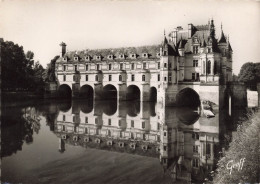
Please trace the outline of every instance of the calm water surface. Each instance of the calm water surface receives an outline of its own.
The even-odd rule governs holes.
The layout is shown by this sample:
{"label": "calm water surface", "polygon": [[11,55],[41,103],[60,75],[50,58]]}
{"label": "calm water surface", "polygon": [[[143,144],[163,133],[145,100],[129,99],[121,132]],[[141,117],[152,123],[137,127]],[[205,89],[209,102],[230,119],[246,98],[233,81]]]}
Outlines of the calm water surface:
{"label": "calm water surface", "polygon": [[233,121],[237,121],[235,117],[231,117],[224,111],[219,112],[217,108],[213,109],[216,116],[212,118],[207,118],[199,113],[196,109],[184,108],[163,107],[159,104],[153,103],[102,101],[40,101],[26,102],[4,103],[2,109],[2,174],[1,178],[3,182],[14,183],[111,183],[189,183],[193,182],[202,183],[206,178],[210,178],[210,172],[214,170],[222,148],[226,146],[232,134],[234,127]]}

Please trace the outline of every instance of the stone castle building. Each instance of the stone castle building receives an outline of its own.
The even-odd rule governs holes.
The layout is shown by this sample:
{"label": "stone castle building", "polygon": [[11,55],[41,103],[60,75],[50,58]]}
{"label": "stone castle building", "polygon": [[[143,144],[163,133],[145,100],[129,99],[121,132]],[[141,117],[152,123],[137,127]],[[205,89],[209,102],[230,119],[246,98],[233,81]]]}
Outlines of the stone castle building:
{"label": "stone castle building", "polygon": [[[192,24],[188,24],[188,29],[184,29],[180,26],[170,32],[168,36],[164,35],[162,43],[158,45],[137,47],[106,49],[89,50],[66,52],[66,44],[62,42],[60,45],[62,49],[61,56],[56,62],[56,67],[55,72],[58,84],[57,89],[60,95],[68,95],[74,97],[92,97],[95,99],[116,98],[122,100],[138,99],[141,101],[149,101],[153,100],[168,105],[175,105],[179,103],[197,103],[195,97],[213,102],[218,105],[223,101],[227,82],[232,80],[232,49],[228,39],[224,34],[221,25],[221,35],[219,39],[216,39],[214,21],[210,20],[207,25],[196,26]],[[187,97],[194,96],[193,98],[181,99],[182,94],[186,94]]]}

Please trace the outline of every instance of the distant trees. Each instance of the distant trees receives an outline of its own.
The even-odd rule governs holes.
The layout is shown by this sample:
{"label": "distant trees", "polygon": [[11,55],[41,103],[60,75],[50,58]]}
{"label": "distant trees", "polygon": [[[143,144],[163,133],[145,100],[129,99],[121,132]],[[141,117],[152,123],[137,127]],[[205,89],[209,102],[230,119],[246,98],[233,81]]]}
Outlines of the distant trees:
{"label": "distant trees", "polygon": [[56,81],[55,70],[55,65],[56,61],[59,57],[60,56],[55,56],[47,66],[47,67],[43,75],[43,78],[45,82],[54,82]]}
{"label": "distant trees", "polygon": [[38,61],[34,64],[34,53],[31,51],[29,51],[25,54],[22,46],[20,46],[10,41],[3,41],[2,38],[0,42],[1,56],[1,66],[2,71],[1,75],[2,83],[2,89],[5,90],[14,91],[20,89],[33,91],[37,90],[44,85],[42,76],[44,69]]}
{"label": "distant trees", "polygon": [[238,76],[238,81],[244,82],[247,86],[247,87],[251,89],[256,90],[256,84],[260,82],[260,63],[256,63],[248,62],[241,67],[240,72]]}

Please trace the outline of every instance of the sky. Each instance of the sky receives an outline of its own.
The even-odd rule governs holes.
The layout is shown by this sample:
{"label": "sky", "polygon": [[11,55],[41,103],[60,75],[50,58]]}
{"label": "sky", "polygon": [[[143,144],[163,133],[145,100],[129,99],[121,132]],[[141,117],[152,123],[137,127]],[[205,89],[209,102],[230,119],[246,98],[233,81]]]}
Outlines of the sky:
{"label": "sky", "polygon": [[164,30],[168,33],[178,26],[187,29],[189,23],[196,25],[200,25],[207,24],[209,19],[213,18],[216,28],[216,37],[220,37],[220,28],[222,22],[224,34],[229,35],[230,42],[233,49],[233,73],[238,74],[241,67],[245,62],[260,62],[260,1],[224,0],[174,0],[170,1],[148,0],[118,1],[114,0],[108,1],[58,0],[60,1],[40,0],[22,0],[18,1],[12,0],[0,0],[0,36],[6,41],[12,41],[24,47],[25,52],[29,50],[33,51],[36,59],[45,67],[55,55],[59,55],[61,51],[59,44],[63,41],[67,44],[67,50],[71,51],[76,50],[125,47],[160,44],[163,38]]}

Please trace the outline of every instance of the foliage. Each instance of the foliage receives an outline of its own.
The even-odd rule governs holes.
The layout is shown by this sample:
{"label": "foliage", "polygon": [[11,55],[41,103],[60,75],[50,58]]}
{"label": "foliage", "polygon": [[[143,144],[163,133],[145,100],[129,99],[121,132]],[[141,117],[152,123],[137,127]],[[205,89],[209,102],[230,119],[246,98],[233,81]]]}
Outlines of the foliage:
{"label": "foliage", "polygon": [[[218,168],[216,174],[214,178],[213,183],[251,183],[260,182],[260,133],[259,135],[260,129],[260,113],[257,113],[237,127],[237,133],[233,137],[233,139],[228,150],[223,157],[219,160],[218,164]],[[232,173],[230,175],[230,171],[227,167],[228,162],[234,160],[233,164],[237,163],[244,158],[244,163],[241,171],[237,167],[232,169]]]}
{"label": "foliage", "polygon": [[56,81],[55,70],[55,65],[56,61],[59,57],[60,56],[55,56],[47,66],[47,67],[43,75],[43,78],[45,82],[54,82]]}
{"label": "foliage", "polygon": [[43,84],[42,73],[44,72],[44,68],[40,65],[38,61],[34,64],[34,53],[31,51],[29,51],[25,54],[22,46],[20,46],[10,41],[5,41],[1,40],[1,44],[2,76],[2,89],[15,91],[19,89],[26,90],[34,90],[32,91],[38,90],[39,87],[44,86]]}
{"label": "foliage", "polygon": [[2,140],[1,145],[1,157],[4,157],[9,156],[18,151],[21,150],[24,143],[29,144],[33,143],[33,134],[36,133],[38,134],[41,127],[40,126],[40,119],[37,112],[36,113],[35,108],[23,108],[23,112],[22,110],[15,107],[13,108],[3,108],[2,125],[1,124],[2,132],[1,130],[2,135],[1,136]]}
{"label": "foliage", "polygon": [[246,62],[241,68],[240,72],[238,76],[238,80],[245,83],[248,87],[249,88],[255,90],[256,88],[256,84],[260,82],[260,63],[258,63]]}

